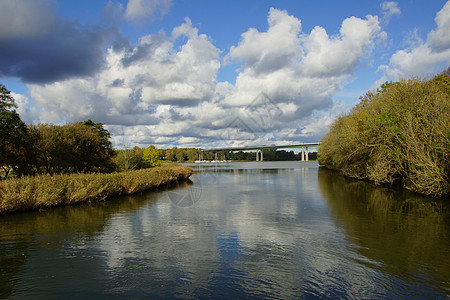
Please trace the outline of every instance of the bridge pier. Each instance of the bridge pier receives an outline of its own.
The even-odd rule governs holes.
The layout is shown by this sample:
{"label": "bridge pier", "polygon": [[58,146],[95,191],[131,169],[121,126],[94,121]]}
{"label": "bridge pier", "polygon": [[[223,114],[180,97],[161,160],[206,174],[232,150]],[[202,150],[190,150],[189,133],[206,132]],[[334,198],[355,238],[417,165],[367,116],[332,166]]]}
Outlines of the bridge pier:
{"label": "bridge pier", "polygon": [[257,150],[256,151],[256,159],[257,163],[259,161],[263,161],[263,150],[261,149]]}
{"label": "bridge pier", "polygon": [[309,160],[308,153],[308,147],[301,147],[302,151],[301,149],[301,161],[307,161]]}

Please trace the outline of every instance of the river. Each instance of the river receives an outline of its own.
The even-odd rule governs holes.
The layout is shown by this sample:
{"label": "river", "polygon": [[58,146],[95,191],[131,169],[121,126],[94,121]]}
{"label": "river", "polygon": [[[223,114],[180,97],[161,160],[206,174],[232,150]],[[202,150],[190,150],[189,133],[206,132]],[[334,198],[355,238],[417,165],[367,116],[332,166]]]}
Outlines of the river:
{"label": "river", "polygon": [[56,208],[38,212],[31,212],[0,216],[0,298],[21,299],[58,298],[211,298],[228,299],[363,298],[367,299],[420,298],[450,298],[450,205],[443,199],[432,199],[398,189],[375,186],[368,182],[346,179],[311,162],[246,162],[240,163],[192,165],[195,171],[189,182],[138,195],[116,198],[104,202]]}

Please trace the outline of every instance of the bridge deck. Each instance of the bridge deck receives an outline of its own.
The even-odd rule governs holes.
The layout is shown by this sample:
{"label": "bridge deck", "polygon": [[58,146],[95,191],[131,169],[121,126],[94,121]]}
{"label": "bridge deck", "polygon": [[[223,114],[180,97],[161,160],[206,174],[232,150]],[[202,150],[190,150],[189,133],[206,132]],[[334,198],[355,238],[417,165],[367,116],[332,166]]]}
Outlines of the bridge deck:
{"label": "bridge deck", "polygon": [[283,145],[277,145],[265,146],[267,145],[259,146],[235,147],[215,148],[206,149],[202,149],[202,151],[207,152],[231,151],[242,151],[253,150],[274,149],[296,148],[305,147],[312,147],[320,145],[320,141],[316,143],[303,143],[299,144]]}

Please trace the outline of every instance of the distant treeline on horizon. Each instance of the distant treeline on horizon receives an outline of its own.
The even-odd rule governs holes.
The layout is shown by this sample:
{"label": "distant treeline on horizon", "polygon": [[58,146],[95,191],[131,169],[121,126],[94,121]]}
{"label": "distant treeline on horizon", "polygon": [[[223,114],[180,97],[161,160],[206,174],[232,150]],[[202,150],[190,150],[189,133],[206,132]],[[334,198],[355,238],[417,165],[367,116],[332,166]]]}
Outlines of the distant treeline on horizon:
{"label": "distant treeline on horizon", "polygon": [[[148,147],[158,151],[158,158],[163,161],[178,162],[192,162],[200,159],[205,160],[215,160],[213,159],[225,160],[252,161],[256,159],[256,152],[232,151],[221,151],[217,152],[217,156],[212,152],[203,152],[198,148],[180,148],[174,147],[170,149],[156,149],[153,145]],[[276,150],[269,149],[263,151],[263,156],[265,161],[290,161],[301,160],[301,154],[295,154],[294,151]],[[126,154],[136,157],[133,159],[138,163],[145,149],[140,148],[136,146],[132,149],[121,150],[117,150],[118,156]],[[309,160],[317,160],[317,152],[310,152],[308,155]]]}

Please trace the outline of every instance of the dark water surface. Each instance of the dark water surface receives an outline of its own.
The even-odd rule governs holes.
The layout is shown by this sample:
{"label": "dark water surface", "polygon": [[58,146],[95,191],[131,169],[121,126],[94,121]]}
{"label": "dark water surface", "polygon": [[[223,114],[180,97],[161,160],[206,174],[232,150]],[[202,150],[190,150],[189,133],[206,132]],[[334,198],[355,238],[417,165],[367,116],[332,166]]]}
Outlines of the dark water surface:
{"label": "dark water surface", "polygon": [[370,183],[346,179],[318,166],[315,162],[251,162],[229,164],[223,167],[201,167],[195,164],[191,183],[185,183],[167,190],[114,199],[106,202],[51,209],[44,211],[0,216],[0,298],[22,299],[123,298],[266,298],[346,298],[369,299],[418,298],[444,299],[450,297],[450,206],[443,200],[435,200],[400,190],[374,186]]}

